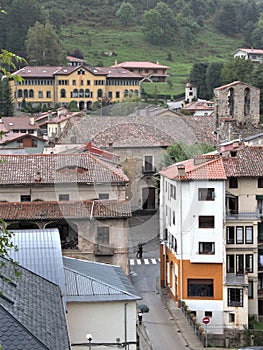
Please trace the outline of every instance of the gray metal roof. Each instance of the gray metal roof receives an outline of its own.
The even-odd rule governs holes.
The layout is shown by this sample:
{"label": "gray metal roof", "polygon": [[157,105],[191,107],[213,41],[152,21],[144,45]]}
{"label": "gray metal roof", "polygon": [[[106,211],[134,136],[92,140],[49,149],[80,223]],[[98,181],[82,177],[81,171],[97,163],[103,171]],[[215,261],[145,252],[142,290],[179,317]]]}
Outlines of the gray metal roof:
{"label": "gray metal roof", "polygon": [[14,234],[12,240],[19,250],[17,252],[13,248],[8,255],[22,266],[27,269],[48,280],[60,286],[62,294],[64,295],[65,289],[65,282],[60,237],[58,229],[54,228],[55,229],[46,229],[40,230],[36,229],[20,230],[11,230]]}
{"label": "gray metal roof", "polygon": [[66,301],[93,302],[104,301],[137,300],[142,299],[134,288],[130,281],[121,268],[121,267],[112,265],[93,262],[66,257],[63,257],[63,261],[65,269],[66,283]]}
{"label": "gray metal roof", "polygon": [[[20,274],[19,278],[15,273],[13,264],[7,259],[0,258],[1,269],[0,274],[0,288],[1,292],[0,297],[0,342],[4,350],[38,349],[63,350],[70,349],[66,319],[61,296],[60,289],[57,285],[18,265],[16,269]],[[11,327],[6,328],[7,324]],[[12,344],[9,343],[13,340]]]}

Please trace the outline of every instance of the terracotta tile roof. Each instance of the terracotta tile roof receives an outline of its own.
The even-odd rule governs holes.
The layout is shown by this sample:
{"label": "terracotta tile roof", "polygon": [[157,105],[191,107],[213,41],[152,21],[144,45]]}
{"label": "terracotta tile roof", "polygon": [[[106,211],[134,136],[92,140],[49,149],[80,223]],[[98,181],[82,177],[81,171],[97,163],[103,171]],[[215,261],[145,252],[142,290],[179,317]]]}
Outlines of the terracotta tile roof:
{"label": "terracotta tile roof", "polygon": [[223,157],[224,165],[227,177],[256,177],[263,176],[263,146],[247,146],[236,151],[236,156],[232,157],[231,156],[227,157]]}
{"label": "terracotta tile roof", "polygon": [[[125,113],[126,104],[123,104],[124,113],[122,115],[122,106],[118,104],[110,106],[107,116],[103,116],[90,114],[83,118],[68,123],[68,127],[65,127],[59,139],[58,143],[72,143],[73,137],[78,144],[83,144],[90,140],[96,140],[96,146],[101,147],[108,147],[109,142],[113,143],[113,147],[118,144],[119,147],[126,147],[131,146],[133,141],[135,147],[149,144],[153,146],[156,141],[156,146],[171,144],[180,141],[187,144],[201,142],[215,144],[216,140],[212,132],[216,129],[215,116],[209,116],[197,117],[191,116],[177,115],[170,110],[156,107],[141,109],[136,112],[133,104],[129,104],[132,108],[132,114],[126,116]],[[130,133],[124,134],[124,130],[129,131],[129,127],[134,130]],[[122,133],[118,131],[122,129]]]}
{"label": "terracotta tile roof", "polygon": [[26,138],[30,138],[35,140],[39,140],[45,143],[47,143],[47,140],[43,139],[42,137],[38,137],[34,135],[26,133],[16,133],[11,132],[4,134],[0,140],[0,144],[7,144],[15,140],[23,139]]}
{"label": "terracotta tile roof", "polygon": [[[89,153],[83,153],[79,154],[41,154],[19,155],[0,155],[1,168],[0,177],[0,185],[11,184],[28,184],[38,182],[42,184],[75,183],[92,183],[96,182],[107,183],[121,183],[130,181],[121,169],[100,160]],[[40,181],[36,181],[36,174],[41,179]]]}
{"label": "terracotta tile roof", "polygon": [[263,50],[261,49],[253,49],[249,48],[251,49],[243,48],[239,48],[239,49],[235,51],[235,53],[239,51],[243,51],[247,53],[254,54],[263,54]]}
{"label": "terracotta tile roof", "polygon": [[26,117],[2,117],[2,121],[5,126],[8,130],[12,130],[16,129],[23,130],[35,130],[39,129],[39,127],[36,123],[35,125],[35,121],[33,117],[28,117],[24,116]]}
{"label": "terracotta tile roof", "polygon": [[128,70],[121,67],[98,67],[97,70],[106,75],[107,75],[107,78],[125,78],[123,77],[132,78],[142,78],[142,75],[134,73]]}
{"label": "terracotta tile roof", "polygon": [[185,105],[182,109],[185,110],[194,110],[192,111],[199,110],[204,110],[213,111],[214,109],[214,102],[212,101],[194,101]]}
{"label": "terracotta tile roof", "polygon": [[101,147],[106,146],[112,141],[115,148],[116,147],[124,145],[133,147],[142,146],[140,147],[153,146],[159,146],[161,147],[168,146],[175,142],[174,138],[170,136],[161,130],[152,126],[144,124],[134,123],[123,123],[119,125],[108,129],[107,129],[95,136],[93,142],[97,145]]}
{"label": "terracotta tile roof", "polygon": [[47,78],[53,78],[54,73],[59,69],[62,67],[56,66],[27,66],[13,73],[13,75],[18,75],[24,78],[36,77]]}
{"label": "terracotta tile roof", "polygon": [[[174,164],[165,169],[160,172],[160,174],[165,176],[171,179],[186,180],[226,180],[226,174],[224,168],[222,159],[218,158],[214,159],[214,156],[211,156],[211,160],[207,159],[206,162],[204,157],[204,162],[200,164],[202,157],[197,157],[196,160],[192,159],[187,160],[179,163]],[[184,166],[185,171],[185,175],[180,176],[178,171],[178,167]]]}
{"label": "terracotta tile roof", "polygon": [[110,200],[98,200],[94,201],[69,201],[59,202],[55,201],[45,202],[44,201],[38,202],[0,202],[0,215],[3,220],[32,220],[55,219],[76,219],[99,218],[125,218],[131,216],[130,202],[126,201]]}
{"label": "terracotta tile roof", "polygon": [[132,68],[151,68],[155,69],[162,68],[169,68],[169,66],[161,65],[157,63],[154,63],[145,61],[141,62],[131,61],[125,61],[127,62],[118,63],[120,64],[116,64],[112,67],[116,66],[114,67]]}
{"label": "terracotta tile roof", "polygon": [[86,62],[85,59],[81,59],[73,56],[67,56],[66,59],[71,62],[75,62],[84,63]]}

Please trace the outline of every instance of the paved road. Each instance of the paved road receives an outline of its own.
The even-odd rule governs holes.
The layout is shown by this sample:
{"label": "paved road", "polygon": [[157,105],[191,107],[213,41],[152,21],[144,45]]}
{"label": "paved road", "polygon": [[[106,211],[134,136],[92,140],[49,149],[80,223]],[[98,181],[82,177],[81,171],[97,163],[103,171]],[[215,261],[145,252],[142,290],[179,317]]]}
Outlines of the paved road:
{"label": "paved road", "polygon": [[[158,217],[156,214],[154,216],[144,217],[133,217],[130,222],[129,245],[129,255],[130,277],[132,282],[137,290],[143,298],[140,302],[149,306],[151,312],[143,314],[143,325],[147,333],[150,342],[146,348],[148,350],[181,350],[186,348],[185,342],[182,336],[178,331],[175,322],[171,317],[166,307],[162,301],[159,292],[159,270],[160,266],[159,261],[159,237],[158,232],[159,228]],[[143,259],[136,259],[136,249],[138,242],[146,243],[144,246]]]}

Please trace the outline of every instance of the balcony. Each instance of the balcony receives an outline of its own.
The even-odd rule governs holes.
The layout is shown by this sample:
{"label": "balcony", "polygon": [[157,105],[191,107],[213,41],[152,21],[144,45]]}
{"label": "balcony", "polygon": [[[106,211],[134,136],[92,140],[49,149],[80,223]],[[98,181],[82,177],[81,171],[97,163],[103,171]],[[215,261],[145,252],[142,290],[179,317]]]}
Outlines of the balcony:
{"label": "balcony", "polygon": [[104,244],[94,244],[94,252],[95,256],[113,256],[114,254],[114,247]]}
{"label": "balcony", "polygon": [[257,211],[257,210],[243,212],[236,210],[227,209],[226,212],[226,220],[245,220],[243,219],[251,220],[255,220],[259,219],[259,215]]}
{"label": "balcony", "polygon": [[142,172],[143,174],[147,174],[156,173],[156,167],[150,164],[146,165],[148,166],[142,166]]}

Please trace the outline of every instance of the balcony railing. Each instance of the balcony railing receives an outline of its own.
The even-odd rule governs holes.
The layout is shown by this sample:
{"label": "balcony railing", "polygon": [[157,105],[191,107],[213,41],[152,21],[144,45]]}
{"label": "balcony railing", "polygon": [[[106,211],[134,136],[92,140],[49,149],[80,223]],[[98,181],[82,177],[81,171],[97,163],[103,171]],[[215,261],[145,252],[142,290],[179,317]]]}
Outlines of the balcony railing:
{"label": "balcony railing", "polygon": [[142,173],[146,174],[149,173],[155,173],[156,171],[156,167],[151,165],[147,165],[149,166],[142,166]]}
{"label": "balcony railing", "polygon": [[113,256],[114,254],[114,248],[111,246],[103,244],[95,244],[94,247],[94,254],[97,256]]}
{"label": "balcony railing", "polygon": [[260,216],[258,211],[256,210],[243,212],[236,210],[227,209],[226,212],[226,219],[233,219],[237,220],[246,219],[250,219],[259,218]]}

